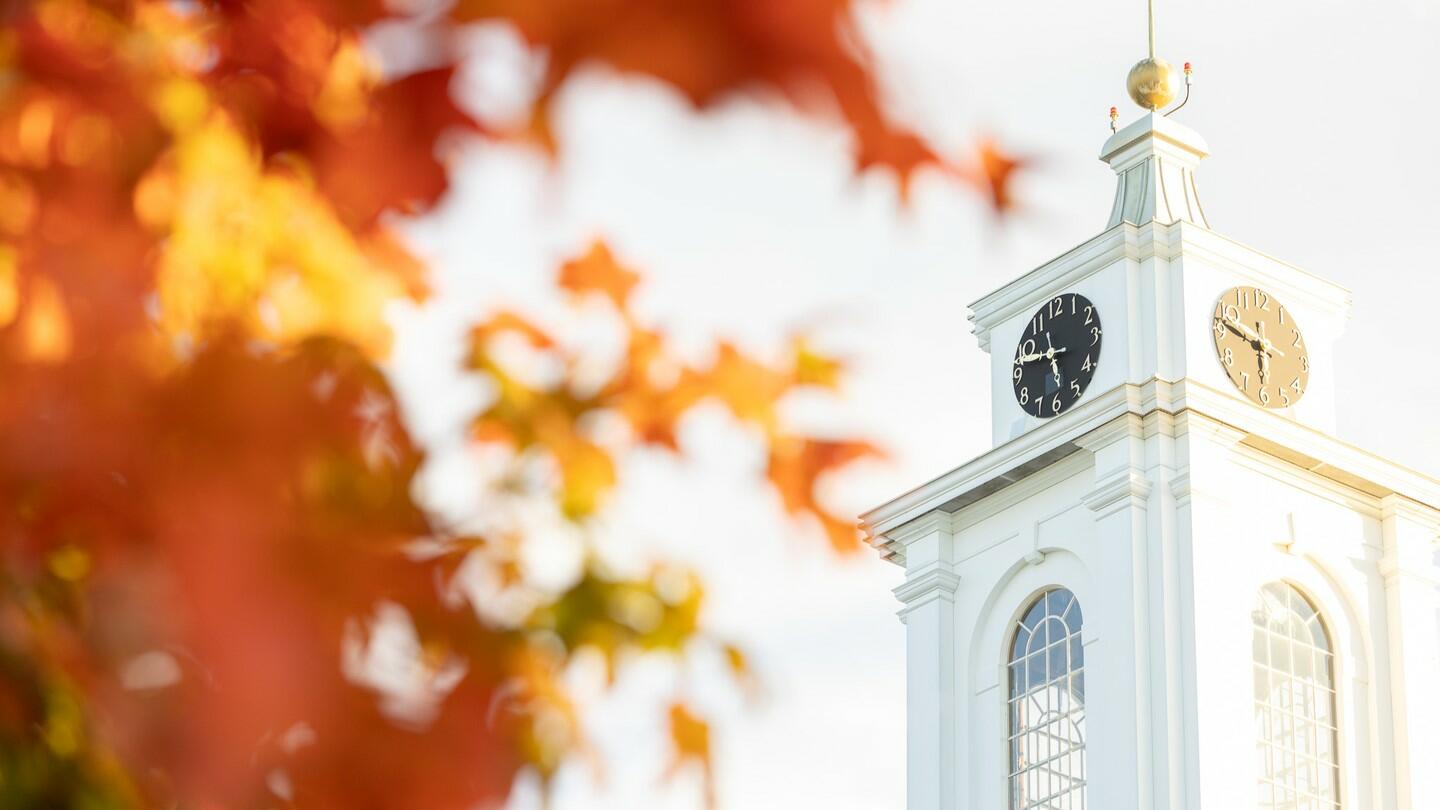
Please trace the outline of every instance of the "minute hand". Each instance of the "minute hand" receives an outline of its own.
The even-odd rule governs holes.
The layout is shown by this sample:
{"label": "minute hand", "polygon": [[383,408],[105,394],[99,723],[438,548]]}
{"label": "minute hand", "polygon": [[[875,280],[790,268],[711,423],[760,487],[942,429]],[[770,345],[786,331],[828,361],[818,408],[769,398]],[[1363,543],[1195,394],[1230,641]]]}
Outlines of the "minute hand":
{"label": "minute hand", "polygon": [[1224,324],[1253,344],[1263,349],[1268,353],[1282,357],[1286,356],[1272,342],[1262,336],[1253,329],[1238,321],[1226,317],[1222,319]]}

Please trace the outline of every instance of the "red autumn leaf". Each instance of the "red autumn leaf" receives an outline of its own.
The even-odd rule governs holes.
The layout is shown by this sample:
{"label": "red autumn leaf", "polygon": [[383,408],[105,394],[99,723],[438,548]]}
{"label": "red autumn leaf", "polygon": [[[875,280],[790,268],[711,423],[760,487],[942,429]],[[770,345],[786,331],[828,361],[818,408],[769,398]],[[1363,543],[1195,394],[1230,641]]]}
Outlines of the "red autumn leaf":
{"label": "red autumn leaf", "polygon": [[[387,216],[428,210],[451,188],[444,140],[480,128],[453,99],[455,19],[507,19],[551,58],[533,126],[544,137],[552,98],[583,65],[599,62],[666,82],[705,108],[736,92],[780,93],[805,112],[835,113],[856,138],[857,166],[890,165],[906,177],[936,156],[881,111],[864,55],[854,49],[849,0],[668,3],[660,0],[479,0],[457,4],[450,19],[418,20],[379,0],[261,0],[189,3],[52,1],[14,6],[0,48],[6,80],[0,121],[0,499],[0,763],[25,762],[24,779],[0,772],[0,806],[461,808],[504,801],[523,767],[548,777],[567,759],[591,757],[565,677],[573,651],[599,649],[611,671],[634,653],[684,656],[704,635],[700,582],[659,565],[653,575],[625,580],[592,566],[559,593],[530,583],[519,552],[535,535],[479,540],[446,526],[414,497],[422,458],[376,361],[390,338],[382,314],[394,297],[424,293],[424,267],[387,226]],[[699,402],[717,401],[756,431],[772,460],[768,473],[789,513],[816,517],[841,547],[845,523],[823,511],[813,495],[818,478],[869,449],[788,436],[776,415],[777,403],[798,386],[837,387],[841,366],[803,346],[773,366],[722,343],[713,362],[693,367],[628,308],[638,277],[600,244],[560,269],[561,290],[605,295],[621,313],[625,351],[613,378],[598,385],[577,379],[577,354],[522,315],[502,310],[473,329],[468,367],[490,377],[499,393],[472,421],[477,436],[550,461],[554,479],[524,494],[585,527],[623,480],[622,455],[645,444],[678,450],[677,427]],[[380,616],[409,627],[411,691],[399,696],[367,680],[366,645],[378,638]],[[553,385],[508,372],[489,347],[500,333],[514,333],[565,371]],[[384,23],[427,61],[418,71],[384,74],[365,48],[366,37]],[[679,763],[699,763],[712,785],[708,725],[677,706],[670,719]],[[466,601],[476,571],[519,608],[506,617],[485,612],[504,599]],[[476,496],[513,496],[533,479],[517,474]],[[592,423],[618,417],[631,435],[601,440]],[[731,672],[744,683],[752,676],[742,656],[728,647]]]}
{"label": "red autumn leaf", "polygon": [[506,20],[531,44],[545,51],[547,71],[536,113],[541,113],[568,78],[585,67],[602,62],[623,72],[652,76],[676,88],[698,107],[710,107],[735,94],[778,92],[806,111],[836,110],[855,138],[858,167],[889,166],[905,179],[921,166],[943,162],[922,140],[893,122],[881,109],[868,67],[869,58],[856,44],[851,0],[703,0],[678,4],[665,0],[460,0],[452,12],[458,20]]}
{"label": "red autumn leaf", "polygon": [[1016,203],[1012,186],[1015,174],[1031,165],[1030,160],[1012,155],[1001,149],[993,139],[985,138],[977,146],[973,163],[962,174],[985,193],[994,212],[998,215],[1010,214]]}

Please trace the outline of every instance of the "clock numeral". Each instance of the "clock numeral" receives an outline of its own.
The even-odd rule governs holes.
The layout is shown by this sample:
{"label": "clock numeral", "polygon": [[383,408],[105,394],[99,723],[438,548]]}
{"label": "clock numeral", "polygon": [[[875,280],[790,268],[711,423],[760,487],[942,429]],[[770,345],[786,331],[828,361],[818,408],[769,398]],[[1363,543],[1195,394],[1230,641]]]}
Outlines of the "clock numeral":
{"label": "clock numeral", "polygon": [[1029,395],[1027,386],[1022,386],[1019,393],[1020,401],[1023,406],[1029,403]]}
{"label": "clock numeral", "polygon": [[1071,314],[1074,315],[1076,314],[1076,295],[1072,294],[1070,296],[1071,310]]}
{"label": "clock numeral", "polygon": [[1099,342],[1101,331],[1099,327],[1091,327],[1092,340],[1090,345],[1094,345]]}
{"label": "clock numeral", "polygon": [[1262,291],[1256,290],[1255,293],[1255,302],[1259,309],[1266,311],[1270,311],[1270,299],[1268,295]]}
{"label": "clock numeral", "polygon": [[1061,399],[1059,394],[1056,394],[1052,402],[1052,413],[1058,413],[1061,409]]}
{"label": "clock numeral", "polygon": [[1078,398],[1082,392],[1078,382],[1071,380],[1069,386],[1075,397]]}
{"label": "clock numeral", "polygon": [[1294,340],[1292,346],[1297,347],[1301,347],[1301,337],[1300,332],[1296,329],[1292,328],[1292,332],[1294,336]]}
{"label": "clock numeral", "polygon": [[1291,404],[1292,400],[1287,389],[1282,386],[1278,390],[1283,405],[1288,407]]}
{"label": "clock numeral", "polygon": [[1022,356],[1036,354],[1035,350],[1037,345],[1035,339],[1027,339],[1022,343],[1020,355]]}
{"label": "clock numeral", "polygon": [[1280,325],[1284,326],[1286,319],[1286,311],[1284,305],[1278,307],[1279,321]]}
{"label": "clock numeral", "polygon": [[1057,296],[1049,303],[1049,314],[1052,319],[1063,313],[1063,305],[1064,303],[1062,297]]}
{"label": "clock numeral", "polygon": [[1308,355],[1301,355],[1300,359],[1302,371],[1307,372],[1309,371],[1309,364]]}
{"label": "clock numeral", "polygon": [[1031,332],[1037,334],[1044,329],[1045,311],[1042,309],[1032,320]]}
{"label": "clock numeral", "polygon": [[1250,292],[1236,287],[1236,306],[1245,309],[1251,308],[1251,297]]}
{"label": "clock numeral", "polygon": [[1222,320],[1218,318],[1214,320],[1213,329],[1217,341],[1223,338],[1227,330]]}
{"label": "clock numeral", "polygon": [[1022,376],[1022,368],[1017,360],[1016,364],[1013,366],[1012,377],[1012,381],[1018,382]]}
{"label": "clock numeral", "polygon": [[1084,361],[1082,365],[1082,369],[1087,372],[1092,371],[1093,365],[1091,355],[1087,354]]}
{"label": "clock numeral", "polygon": [[1241,372],[1241,376],[1242,380],[1241,387],[1242,391],[1248,390],[1249,374],[1245,372]]}
{"label": "clock numeral", "polygon": [[1233,305],[1226,305],[1223,310],[1223,319],[1238,323],[1241,319],[1240,314],[1240,310]]}
{"label": "clock numeral", "polygon": [[1234,356],[1233,349],[1229,347],[1224,348],[1223,361],[1226,366],[1234,366]]}
{"label": "clock numeral", "polygon": [[1289,386],[1292,389],[1298,394],[1303,393],[1302,388],[1300,383],[1300,379],[1297,375],[1292,381]]}
{"label": "clock numeral", "polygon": [[1093,321],[1093,306],[1086,305],[1085,309],[1086,317],[1084,323],[1086,325],[1090,325]]}
{"label": "clock numeral", "polygon": [[1262,386],[1259,391],[1258,397],[1261,403],[1265,405],[1268,405],[1270,401],[1270,397],[1267,387]]}

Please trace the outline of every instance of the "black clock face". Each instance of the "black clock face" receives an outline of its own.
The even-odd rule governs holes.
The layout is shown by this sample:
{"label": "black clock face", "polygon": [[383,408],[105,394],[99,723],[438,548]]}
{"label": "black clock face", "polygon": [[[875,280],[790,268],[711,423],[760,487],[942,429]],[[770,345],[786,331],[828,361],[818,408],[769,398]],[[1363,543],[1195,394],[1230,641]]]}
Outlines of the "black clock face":
{"label": "black clock face", "polygon": [[1040,418],[1049,418],[1062,413],[1080,399],[1095,373],[1100,355],[1102,336],[1100,317],[1093,304],[1082,295],[1071,293],[1056,296],[1034,313],[1021,338],[1014,355],[1011,374],[1016,401],[1027,413]]}

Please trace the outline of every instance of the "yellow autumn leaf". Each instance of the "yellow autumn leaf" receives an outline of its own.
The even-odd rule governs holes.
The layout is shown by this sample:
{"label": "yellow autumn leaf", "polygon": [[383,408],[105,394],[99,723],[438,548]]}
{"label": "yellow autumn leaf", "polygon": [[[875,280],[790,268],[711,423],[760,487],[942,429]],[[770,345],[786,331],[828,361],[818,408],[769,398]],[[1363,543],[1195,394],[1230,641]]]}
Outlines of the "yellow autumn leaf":
{"label": "yellow autumn leaf", "polygon": [[20,326],[24,356],[29,360],[40,363],[60,362],[69,356],[72,341],[71,324],[67,306],[58,287],[48,277],[38,276],[29,281],[23,318]]}
{"label": "yellow autumn leaf", "polygon": [[221,114],[213,114],[205,124],[178,137],[170,160],[174,169],[143,181],[137,191],[137,214],[148,223],[164,223],[168,213],[170,237],[164,244],[158,277],[161,327],[169,334],[201,337],[221,325],[240,324],[256,337],[286,346],[320,334],[349,339],[378,357],[388,349],[391,334],[383,319],[383,308],[394,299],[415,292],[407,278],[411,268],[398,266],[393,244],[374,251],[340,221],[329,203],[298,172],[265,167],[253,145]]}
{"label": "yellow autumn leaf", "polygon": [[567,437],[547,438],[545,442],[560,468],[562,483],[560,502],[562,511],[570,518],[580,518],[595,513],[605,496],[616,484],[616,472],[613,460],[605,450],[586,440],[572,435]]}
{"label": "yellow autumn leaf", "polygon": [[356,36],[351,36],[342,40],[331,58],[323,86],[313,105],[317,119],[332,129],[342,130],[361,122],[370,110],[370,94],[379,75],[377,67]]}
{"label": "yellow autumn leaf", "polygon": [[18,311],[19,303],[18,252],[12,245],[0,244],[0,327],[9,325],[14,319]]}
{"label": "yellow autumn leaf", "polygon": [[805,338],[797,338],[793,345],[795,357],[795,378],[797,383],[820,386],[829,389],[837,389],[844,367],[839,361],[816,352]]}

